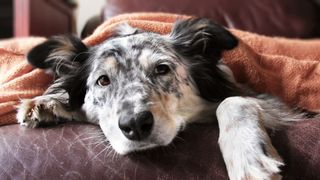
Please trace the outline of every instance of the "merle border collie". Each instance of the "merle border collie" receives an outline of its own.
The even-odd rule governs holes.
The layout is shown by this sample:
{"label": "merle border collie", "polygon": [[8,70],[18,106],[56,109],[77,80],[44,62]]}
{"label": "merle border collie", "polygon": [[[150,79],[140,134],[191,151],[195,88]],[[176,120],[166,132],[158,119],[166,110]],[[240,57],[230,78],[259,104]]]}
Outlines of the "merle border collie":
{"label": "merle border collie", "polygon": [[233,180],[248,179],[268,179],[281,178],[279,172],[283,162],[271,142],[266,129],[276,129],[302,117],[278,99],[269,95],[254,93],[244,86],[235,82],[232,73],[228,67],[222,63],[221,55],[223,51],[230,50],[237,46],[238,42],[237,38],[224,28],[207,19],[201,18],[192,18],[185,20],[180,20],[176,22],[170,34],[163,35],[134,28],[125,23],[117,27],[111,38],[96,46],[88,47],[77,38],[73,36],[60,36],[54,37],[35,47],[29,52],[27,59],[34,67],[43,69],[53,74],[55,78],[54,82],[43,95],[30,99],[23,100],[18,108],[17,119],[21,125],[33,128],[43,125],[55,124],[61,119],[90,122],[99,125],[111,145],[116,152],[123,155],[133,152],[170,144],[177,134],[184,129],[188,123],[199,122],[218,121],[220,132],[218,141],[227,169],[229,177]]}

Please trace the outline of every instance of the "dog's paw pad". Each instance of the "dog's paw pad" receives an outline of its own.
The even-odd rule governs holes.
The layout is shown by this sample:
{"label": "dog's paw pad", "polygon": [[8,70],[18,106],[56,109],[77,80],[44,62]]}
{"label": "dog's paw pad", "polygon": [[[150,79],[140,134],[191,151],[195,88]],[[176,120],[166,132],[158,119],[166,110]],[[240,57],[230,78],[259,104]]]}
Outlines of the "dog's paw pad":
{"label": "dog's paw pad", "polygon": [[41,123],[52,123],[57,122],[56,118],[53,112],[54,107],[54,103],[50,102],[42,101],[34,99],[29,99],[25,100],[22,100],[21,104],[18,106],[17,115],[17,120],[20,125],[26,126],[32,128],[38,127]]}

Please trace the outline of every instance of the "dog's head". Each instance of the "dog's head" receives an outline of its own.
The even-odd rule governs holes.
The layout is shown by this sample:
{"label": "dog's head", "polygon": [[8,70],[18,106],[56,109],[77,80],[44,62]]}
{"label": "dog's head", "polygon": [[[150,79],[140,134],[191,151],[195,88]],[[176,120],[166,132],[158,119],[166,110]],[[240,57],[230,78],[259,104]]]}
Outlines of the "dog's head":
{"label": "dog's head", "polygon": [[234,48],[237,44],[236,38],[224,28],[206,19],[193,18],[175,23],[170,35],[164,35],[148,32],[125,25],[119,27],[112,38],[94,47],[87,47],[74,37],[53,38],[33,49],[28,56],[29,61],[35,66],[53,71],[57,77],[56,87],[65,89],[70,96],[69,103],[71,110],[82,107],[86,112],[89,119],[98,123],[113,147],[118,153],[125,154],[130,152],[169,144],[181,129],[188,123],[205,117],[204,115],[214,114],[215,105],[223,99],[236,93],[232,84],[227,81],[224,75],[217,66],[221,56],[222,51]]}

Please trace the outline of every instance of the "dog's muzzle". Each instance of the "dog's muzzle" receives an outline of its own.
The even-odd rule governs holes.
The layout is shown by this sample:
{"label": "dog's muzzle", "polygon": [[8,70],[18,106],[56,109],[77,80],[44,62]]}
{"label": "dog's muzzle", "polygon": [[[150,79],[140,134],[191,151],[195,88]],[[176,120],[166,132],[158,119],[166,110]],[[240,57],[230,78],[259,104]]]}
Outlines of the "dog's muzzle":
{"label": "dog's muzzle", "polygon": [[154,121],[153,114],[149,111],[144,111],[134,115],[124,115],[120,117],[118,125],[122,132],[128,139],[138,141],[142,140],[148,137],[151,133],[153,127]]}

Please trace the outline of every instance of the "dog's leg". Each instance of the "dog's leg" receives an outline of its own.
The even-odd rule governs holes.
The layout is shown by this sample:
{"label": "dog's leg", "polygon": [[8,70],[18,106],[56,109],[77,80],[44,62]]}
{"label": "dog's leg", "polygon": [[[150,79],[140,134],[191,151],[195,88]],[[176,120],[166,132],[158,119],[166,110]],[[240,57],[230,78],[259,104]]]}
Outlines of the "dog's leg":
{"label": "dog's leg", "polygon": [[17,115],[17,120],[21,125],[33,128],[37,127],[40,125],[46,125],[57,124],[61,118],[68,121],[74,120],[81,121],[85,120],[84,114],[79,111],[70,111],[66,110],[68,97],[67,93],[59,92],[51,93],[36,97],[32,99],[26,99],[22,100],[20,105],[18,106]]}
{"label": "dog's leg", "polygon": [[264,113],[266,113],[261,106],[258,99],[247,97],[231,97],[224,100],[219,106],[217,110],[217,117],[220,131],[219,138],[219,145],[231,180],[266,179],[281,179],[279,167],[283,165],[282,160],[273,146],[264,126],[264,118],[267,117]]}

